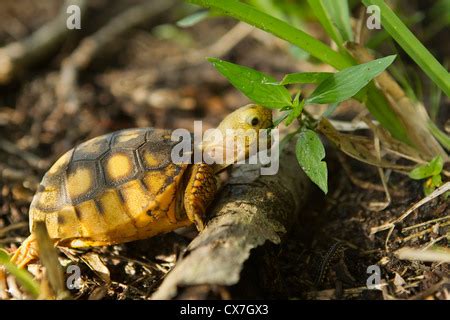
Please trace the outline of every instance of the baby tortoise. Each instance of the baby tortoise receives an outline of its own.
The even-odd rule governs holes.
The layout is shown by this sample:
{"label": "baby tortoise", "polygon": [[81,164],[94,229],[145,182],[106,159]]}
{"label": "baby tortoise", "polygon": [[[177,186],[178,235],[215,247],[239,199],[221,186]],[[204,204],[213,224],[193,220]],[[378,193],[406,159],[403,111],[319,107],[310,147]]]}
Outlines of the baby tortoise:
{"label": "baby tortoise", "polygon": [[[39,253],[36,239],[33,233],[37,222],[45,222],[50,238],[55,241],[55,245],[78,248],[116,244],[147,238],[195,223],[200,232],[204,227],[204,219],[207,208],[214,198],[217,190],[216,173],[223,169],[226,165],[200,163],[192,164],[174,164],[171,160],[171,151],[176,142],[171,141],[171,130],[144,128],[123,130],[98,137],[83,143],[63,155],[46,173],[31,204],[29,212],[30,230],[31,234],[13,255],[11,261],[22,268],[38,257]],[[223,133],[227,129],[264,129],[272,126],[272,116],[270,111],[258,105],[247,105],[233,112],[222,121],[218,128]]]}

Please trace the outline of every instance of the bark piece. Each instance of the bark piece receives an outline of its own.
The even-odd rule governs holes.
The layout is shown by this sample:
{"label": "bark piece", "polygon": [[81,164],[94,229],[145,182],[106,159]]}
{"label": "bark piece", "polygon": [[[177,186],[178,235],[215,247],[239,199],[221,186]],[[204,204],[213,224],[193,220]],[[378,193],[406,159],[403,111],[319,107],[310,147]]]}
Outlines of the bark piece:
{"label": "bark piece", "polygon": [[286,232],[298,216],[301,209],[307,201],[311,185],[309,180],[299,167],[294,152],[290,150],[282,153],[279,172],[272,176],[261,176],[258,165],[243,165],[234,170],[233,175],[229,182],[221,192],[217,201],[213,206],[211,218],[204,231],[197,236],[188,247],[184,255],[174,268],[167,276],[157,291],[153,294],[152,299],[170,299],[175,297],[179,287],[194,287],[199,285],[220,286],[230,286],[238,283],[244,262],[249,258],[251,250],[263,244],[268,240],[276,244],[280,243],[282,234]]}

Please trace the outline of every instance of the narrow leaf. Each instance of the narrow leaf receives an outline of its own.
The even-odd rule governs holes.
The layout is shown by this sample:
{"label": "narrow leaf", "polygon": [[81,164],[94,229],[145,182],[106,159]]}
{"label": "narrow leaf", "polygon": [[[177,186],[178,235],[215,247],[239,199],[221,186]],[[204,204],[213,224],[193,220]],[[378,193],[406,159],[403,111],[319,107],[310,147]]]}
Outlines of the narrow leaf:
{"label": "narrow leaf", "polygon": [[430,131],[433,135],[441,144],[444,148],[450,151],[450,138],[447,134],[442,131],[430,120],[428,123],[428,126]]}
{"label": "narrow leaf", "polygon": [[307,0],[314,13],[327,33],[340,48],[341,52],[345,52],[344,46],[344,42],[352,40],[352,34],[347,0]]}
{"label": "narrow leaf", "polygon": [[405,51],[438,86],[445,92],[447,96],[450,96],[450,74],[436,59],[408,28],[383,0],[363,0],[364,6],[377,5],[380,9],[382,26]]}
{"label": "narrow leaf", "polygon": [[235,64],[215,58],[207,58],[219,72],[231,82],[231,84],[245,95],[256,103],[266,107],[278,109],[283,107],[292,105],[291,96],[288,90],[282,86],[275,86],[268,84],[268,83],[277,81],[272,77],[253,69]]}
{"label": "narrow leaf", "polygon": [[[317,40],[313,37],[281,20],[261,11],[252,6],[237,0],[186,0],[189,2],[220,13],[251,25],[287,41],[291,44],[303,50],[308,54],[340,70],[355,64],[355,60],[347,54],[340,53],[333,50],[322,42]],[[393,136],[406,143],[409,143],[408,134],[401,121],[398,120],[396,114],[391,108],[387,100],[372,82],[369,84],[368,97],[366,104],[367,107],[377,120],[390,131]]]}
{"label": "narrow leaf", "polygon": [[321,160],[325,158],[325,149],[318,135],[313,130],[305,129],[300,132],[296,147],[296,157],[301,167],[305,173],[325,194],[328,192],[327,177],[327,163]]}
{"label": "narrow leaf", "polygon": [[399,165],[381,158],[380,160],[375,152],[375,149],[373,139],[367,137],[351,135],[352,134],[344,134],[336,130],[326,117],[322,117],[316,129],[316,130],[322,134],[340,150],[349,156],[357,160],[374,166],[388,169],[392,169],[400,171],[408,171],[412,170],[412,166]]}
{"label": "narrow leaf", "polygon": [[199,11],[185,17],[178,21],[176,22],[177,26],[185,28],[190,27],[198,23],[208,17],[211,14],[207,11]]}
{"label": "narrow leaf", "polygon": [[340,1],[332,0],[323,0],[330,15],[332,19],[333,23],[339,31],[344,41],[353,41],[353,36],[350,17],[349,7],[348,0],[338,0]]}
{"label": "narrow leaf", "polygon": [[15,276],[18,281],[23,287],[28,292],[36,299],[39,295],[40,289],[38,284],[34,280],[30,273],[28,271],[19,268],[10,261],[9,256],[5,251],[0,249],[0,265],[3,265],[7,271],[11,274]]}
{"label": "narrow leaf", "polygon": [[263,12],[250,5],[240,1],[234,0],[188,0],[188,2],[199,5],[206,8],[213,9],[239,20],[247,23],[261,29],[289,42],[294,45],[299,47],[318,59],[338,69],[344,68],[353,64],[353,60],[331,49],[329,46],[310,35],[294,27],[288,23]]}
{"label": "narrow leaf", "polygon": [[386,69],[394,60],[396,56],[392,55],[355,66],[349,67],[330,76],[321,83],[307,100],[307,103],[315,103],[319,104],[336,103],[341,102],[350,98],[356,94],[370,82],[374,78]]}
{"label": "narrow leaf", "polygon": [[328,105],[328,108],[323,112],[322,117],[327,117],[327,118],[331,116],[335,111],[339,105],[339,103],[335,103]]}
{"label": "narrow leaf", "polygon": [[283,79],[279,82],[275,83],[271,83],[269,84],[278,85],[283,85],[301,83],[307,83],[316,84],[320,83],[330,76],[334,74],[333,73],[325,72],[304,72],[300,73],[294,73],[285,75]]}

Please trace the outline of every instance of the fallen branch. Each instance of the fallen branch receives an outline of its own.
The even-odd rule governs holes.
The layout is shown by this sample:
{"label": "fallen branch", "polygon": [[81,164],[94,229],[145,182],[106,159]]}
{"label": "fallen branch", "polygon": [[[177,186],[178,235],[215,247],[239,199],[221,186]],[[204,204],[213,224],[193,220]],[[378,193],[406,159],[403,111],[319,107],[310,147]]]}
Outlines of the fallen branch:
{"label": "fallen branch", "polygon": [[276,244],[281,243],[280,235],[286,232],[298,216],[300,209],[306,204],[311,186],[309,180],[303,173],[299,167],[293,151],[285,151],[280,160],[280,168],[277,174],[272,176],[260,176],[259,167],[255,165],[244,165],[235,170],[232,177],[221,193],[219,198],[212,211],[212,216],[205,230],[194,239],[181,259],[167,276],[157,291],[153,294],[152,299],[171,299],[177,295],[178,288],[185,287],[184,296],[190,296],[185,293],[191,289],[195,292],[195,286],[205,285],[212,290],[218,286],[230,286],[238,283],[244,262],[249,258],[252,249],[262,245],[268,240]]}
{"label": "fallen branch", "polygon": [[66,10],[69,5],[76,5],[80,8],[81,14],[86,10],[88,0],[71,0],[64,3],[58,16],[54,19],[43,26],[28,37],[20,41],[11,43],[0,49],[0,84],[5,84],[16,78],[28,68],[34,65],[46,57],[62,43],[67,36],[72,30],[68,28],[66,23],[68,16]]}

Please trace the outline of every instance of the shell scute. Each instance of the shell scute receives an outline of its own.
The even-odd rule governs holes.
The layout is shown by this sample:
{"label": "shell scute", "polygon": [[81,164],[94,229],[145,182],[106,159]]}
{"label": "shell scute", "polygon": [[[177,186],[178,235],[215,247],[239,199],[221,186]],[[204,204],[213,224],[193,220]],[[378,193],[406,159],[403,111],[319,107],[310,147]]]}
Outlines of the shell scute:
{"label": "shell scute", "polygon": [[72,157],[72,161],[87,160],[97,160],[108,151],[110,147],[110,143],[112,136],[111,134],[107,134],[92,139],[82,143],[74,149],[74,153]]}
{"label": "shell scute", "polygon": [[111,144],[111,149],[124,149],[135,150],[146,142],[146,134],[149,129],[129,129],[127,130],[123,130],[118,132],[113,136]]}
{"label": "shell scute", "polygon": [[96,161],[77,161],[70,164],[67,170],[65,180],[65,188],[69,203],[76,205],[88,199],[92,199],[93,197],[99,190],[102,185],[102,179],[100,175],[100,169]]}
{"label": "shell scute", "polygon": [[117,243],[141,239],[170,230],[179,224],[188,225],[185,216],[179,216],[174,213],[177,190],[187,164],[178,165],[171,162],[171,151],[174,144],[170,139],[170,131],[157,129],[131,129],[113,133],[90,140],[67,152],[51,167],[44,177],[30,208],[30,227],[32,231],[34,221],[45,221],[51,238],[75,247]]}
{"label": "shell scute", "polygon": [[111,151],[107,153],[105,157],[101,161],[101,166],[104,172],[107,187],[112,187],[120,185],[131,180],[135,179],[139,171],[139,167],[134,154],[132,151],[124,150],[114,152]]}
{"label": "shell scute", "polygon": [[145,170],[156,170],[164,168],[170,163],[172,162],[171,155],[172,150],[176,143],[170,139],[172,133],[168,130],[149,130],[146,135],[146,143],[138,149],[138,153],[142,163]]}

